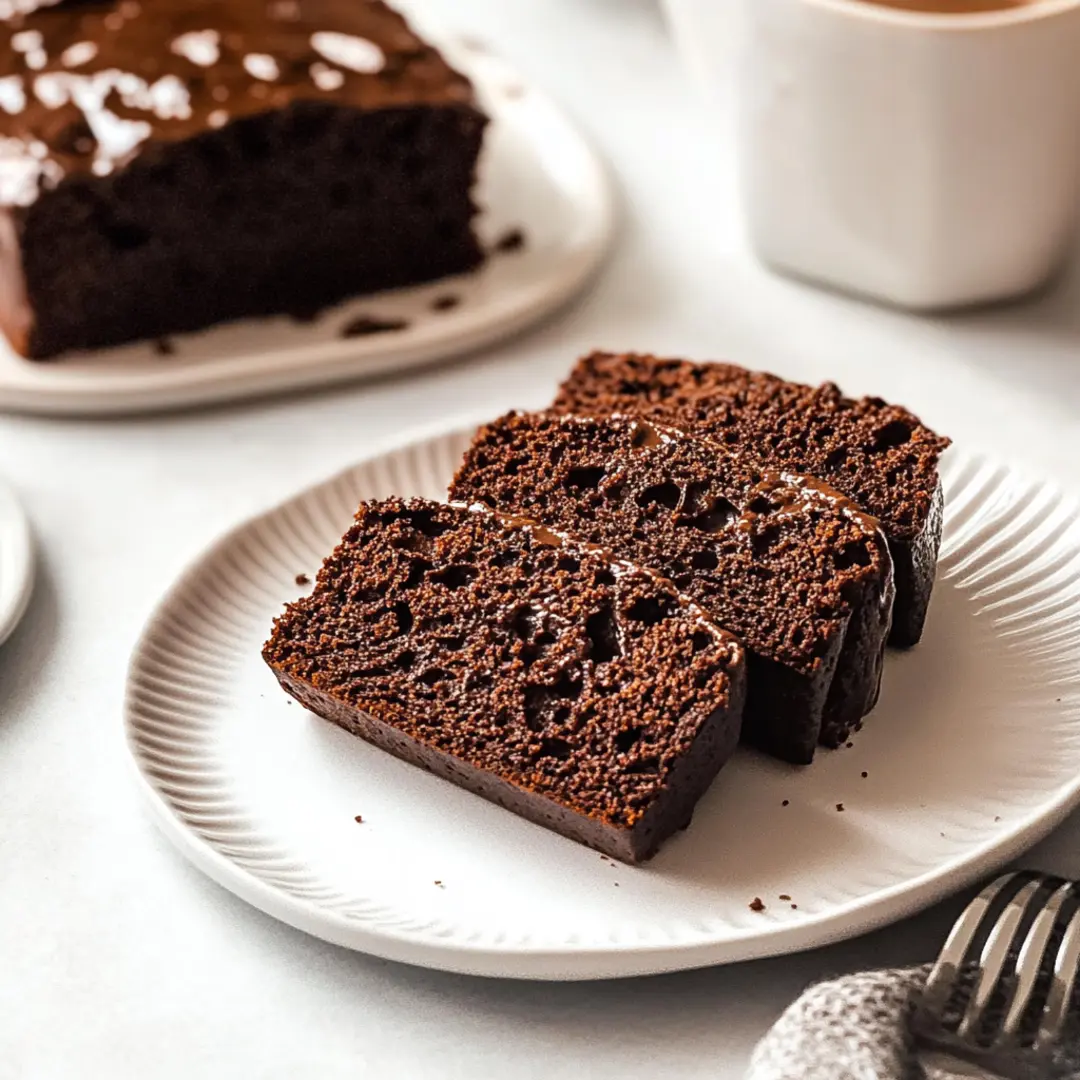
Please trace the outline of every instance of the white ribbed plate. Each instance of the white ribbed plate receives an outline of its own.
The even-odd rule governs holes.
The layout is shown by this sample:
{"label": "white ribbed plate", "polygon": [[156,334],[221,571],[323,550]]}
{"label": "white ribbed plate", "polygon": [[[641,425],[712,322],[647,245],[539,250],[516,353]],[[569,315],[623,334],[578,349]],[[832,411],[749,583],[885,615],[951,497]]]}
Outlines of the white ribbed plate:
{"label": "white ribbed plate", "polygon": [[0,482],[0,643],[4,642],[14,630],[28,606],[34,582],[35,563],[31,530],[27,519],[15,495],[4,483]]}
{"label": "white ribbed plate", "polygon": [[[347,526],[358,500],[395,493],[440,496],[472,428],[412,439],[248,522],[212,547],[169,592],[147,627],[130,666],[126,731],[143,790],[167,834],[211,877],[266,912],[327,940],[402,961],[493,976],[582,979],[683,969],[808,948],[895,920],[988,872],[1048,832],[1078,800],[1080,789],[1080,523],[1077,506],[1046,483],[1020,478],[1005,467],[951,451],[946,460],[947,531],[926,640],[915,651],[890,655],[881,703],[850,749],[824,754],[803,772],[741,751],[699,805],[693,824],[643,869],[617,865],[353,738],[287,700],[258,654],[275,612],[300,592],[294,576],[313,573]],[[767,906],[760,914],[748,907],[756,896]]]}
{"label": "white ribbed plate", "polygon": [[[472,78],[490,120],[480,166],[477,198],[482,210],[476,228],[487,247],[517,228],[523,230],[526,246],[518,252],[493,255],[478,272],[431,284],[349,301],[304,324],[285,318],[242,321],[200,333],[173,337],[174,355],[159,356],[151,342],[71,356],[45,364],[18,358],[0,335],[0,410],[79,415],[166,409],[231,400],[401,371],[468,352],[522,330],[580,294],[607,251],[614,228],[614,198],[602,163],[562,110],[505,63],[474,44],[439,37],[448,59]],[[342,329],[358,317],[407,323],[399,330],[343,339]],[[434,303],[447,296],[460,302],[451,310],[435,310]]]}

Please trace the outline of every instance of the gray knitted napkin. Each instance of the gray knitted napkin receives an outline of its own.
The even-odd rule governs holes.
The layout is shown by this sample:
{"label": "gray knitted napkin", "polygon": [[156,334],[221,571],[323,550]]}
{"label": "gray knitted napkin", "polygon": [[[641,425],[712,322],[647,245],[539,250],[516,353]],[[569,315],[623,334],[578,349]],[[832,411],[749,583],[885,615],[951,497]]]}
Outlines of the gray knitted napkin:
{"label": "gray knitted napkin", "polygon": [[[960,1064],[947,1064],[940,1057],[919,1055],[910,1025],[915,1003],[929,970],[929,966],[859,973],[821,982],[809,988],[780,1018],[754,1051],[747,1080],[949,1080],[988,1075]],[[1060,1048],[1057,1065],[1080,1077],[1080,1047],[1072,1042]]]}

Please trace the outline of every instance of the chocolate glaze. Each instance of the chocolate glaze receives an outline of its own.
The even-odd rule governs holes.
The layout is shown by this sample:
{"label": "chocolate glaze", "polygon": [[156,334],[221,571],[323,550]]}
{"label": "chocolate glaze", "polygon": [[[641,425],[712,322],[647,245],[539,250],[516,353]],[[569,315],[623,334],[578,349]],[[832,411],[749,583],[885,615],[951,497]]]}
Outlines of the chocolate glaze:
{"label": "chocolate glaze", "polygon": [[106,175],[127,161],[148,141],[172,142],[302,99],[367,109],[416,104],[469,103],[472,97],[471,85],[410,29],[403,18],[378,0],[92,0],[15,16],[0,26],[0,205],[29,205],[42,186],[51,187],[71,172]]}

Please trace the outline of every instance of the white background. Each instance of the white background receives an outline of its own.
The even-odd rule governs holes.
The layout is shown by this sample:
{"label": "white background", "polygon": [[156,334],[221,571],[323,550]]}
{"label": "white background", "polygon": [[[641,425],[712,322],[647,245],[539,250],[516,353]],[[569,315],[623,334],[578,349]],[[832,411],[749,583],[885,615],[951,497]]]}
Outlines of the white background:
{"label": "white background", "polygon": [[[0,1077],[190,1080],[399,1077],[739,1077],[753,1043],[806,982],[821,973],[931,958],[960,901],[868,938],[810,955],[648,980],[566,986],[489,982],[404,968],[325,945],[275,923],[199,876],[155,832],[135,799],[119,731],[127,655],[153,603],[186,562],[235,521],[342,467],[402,428],[462,412],[543,404],[575,354],[597,344],[734,360],[901,401],[956,439],[1080,488],[1080,276],[1075,272],[1024,306],[930,321],[884,311],[769,276],[744,253],[727,173],[726,123],[699,110],[650,0],[429,0],[430,10],[494,45],[565,104],[609,157],[621,185],[625,223],[614,258],[594,291],[545,328],[484,355],[394,381],[197,413],[106,422],[56,421],[0,416],[0,463],[33,517],[43,556],[39,586],[25,623],[0,653]],[[1080,875],[1079,817],[1029,861]]]}

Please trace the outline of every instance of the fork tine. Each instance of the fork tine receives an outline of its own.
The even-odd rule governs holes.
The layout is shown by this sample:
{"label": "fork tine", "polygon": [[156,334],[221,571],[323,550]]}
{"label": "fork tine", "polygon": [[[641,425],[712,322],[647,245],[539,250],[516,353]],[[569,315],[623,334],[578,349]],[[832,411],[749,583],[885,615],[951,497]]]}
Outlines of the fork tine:
{"label": "fork tine", "polygon": [[1066,1019],[1080,960],[1080,909],[1070,919],[1055,961],[1054,974],[1035,1043],[1036,1048],[1044,1047],[1059,1037]]}
{"label": "fork tine", "polygon": [[986,1009],[1001,978],[1005,965],[1029,906],[1042,887],[1042,879],[1034,878],[1026,883],[1010,901],[993,926],[982,952],[967,1005],[957,1033],[962,1038],[972,1038],[978,1034],[978,1029],[984,1018]]}
{"label": "fork tine", "polygon": [[1045,954],[1052,933],[1064,903],[1072,891],[1072,883],[1067,882],[1060,885],[1038,914],[1023,945],[1016,962],[1017,984],[1003,1026],[1003,1033],[1010,1038],[1017,1034],[1034,990],[1045,964]]}
{"label": "fork tine", "polygon": [[1013,873],[1000,877],[987,886],[972,900],[954,925],[927,979],[922,997],[923,1005],[927,1012],[939,1017],[944,1016],[948,1003],[956,988],[958,974],[962,970],[966,956],[988,911],[994,900],[1002,891],[1019,879],[1026,879],[1025,875]]}

